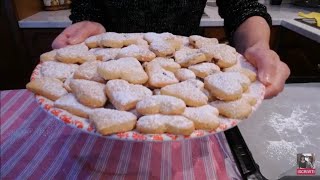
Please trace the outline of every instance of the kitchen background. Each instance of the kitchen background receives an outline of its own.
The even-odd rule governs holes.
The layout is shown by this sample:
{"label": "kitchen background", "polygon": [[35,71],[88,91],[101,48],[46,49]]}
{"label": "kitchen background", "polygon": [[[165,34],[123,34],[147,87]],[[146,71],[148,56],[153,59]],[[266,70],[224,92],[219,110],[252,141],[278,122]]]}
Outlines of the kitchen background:
{"label": "kitchen background", "polygon": [[[294,166],[295,153],[305,150],[305,146],[316,153],[319,167],[320,141],[318,132],[319,126],[319,110],[319,83],[311,84],[309,82],[320,82],[320,28],[315,26],[312,20],[310,25],[295,19],[301,19],[297,12],[320,12],[320,8],[310,8],[304,7],[318,5],[319,1],[311,0],[312,4],[307,4],[300,0],[282,0],[281,5],[270,5],[270,0],[264,1],[260,3],[265,3],[270,14],[273,18],[271,32],[270,47],[278,53],[283,61],[287,63],[291,70],[291,75],[287,82],[309,83],[300,85],[291,84],[287,85],[285,91],[277,98],[265,102],[252,118],[243,123],[239,127],[255,159],[260,166],[263,174],[270,179],[274,179]],[[2,0],[0,10],[0,40],[1,58],[0,63],[1,89],[22,89],[29,80],[32,70],[39,61],[39,55],[50,50],[53,39],[66,27],[72,23],[67,16],[71,13],[69,9],[70,0],[45,0],[45,7],[44,1],[36,0]],[[214,1],[209,1],[201,21],[200,28],[204,36],[217,38],[220,42],[227,41],[223,27],[223,20],[219,16]],[[294,139],[288,134],[293,132],[296,137],[303,137],[304,146],[296,142],[300,138]],[[294,6],[293,1],[304,6]],[[282,163],[272,163],[269,159],[277,161]],[[64,2],[62,6],[58,6],[61,2]],[[65,10],[54,11],[60,9]]]}

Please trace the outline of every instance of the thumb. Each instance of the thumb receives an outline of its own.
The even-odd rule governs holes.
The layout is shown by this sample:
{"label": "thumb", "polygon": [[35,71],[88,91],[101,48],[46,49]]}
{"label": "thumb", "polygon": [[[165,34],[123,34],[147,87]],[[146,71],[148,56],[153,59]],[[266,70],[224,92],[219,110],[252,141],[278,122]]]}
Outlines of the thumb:
{"label": "thumb", "polygon": [[272,80],[271,78],[272,76],[273,78],[272,73],[275,73],[276,68],[274,66],[274,55],[269,51],[264,50],[260,49],[254,49],[245,52],[245,56],[248,60],[251,63],[257,68],[258,72],[258,77],[261,82],[265,85],[267,86],[271,84]]}

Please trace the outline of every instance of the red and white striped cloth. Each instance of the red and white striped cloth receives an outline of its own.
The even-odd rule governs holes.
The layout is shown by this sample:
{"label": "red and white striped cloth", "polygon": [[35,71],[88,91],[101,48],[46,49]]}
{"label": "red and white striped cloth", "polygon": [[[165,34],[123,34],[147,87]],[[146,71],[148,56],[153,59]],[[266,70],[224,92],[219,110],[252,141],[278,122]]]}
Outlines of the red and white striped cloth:
{"label": "red and white striped cloth", "polygon": [[178,180],[182,179],[189,180],[197,179],[201,180],[228,179],[242,179],[237,168],[223,133],[199,139],[175,142],[149,143],[111,140],[101,137],[90,135],[77,129],[67,126],[62,122],[57,120],[42,109],[35,100],[33,94],[25,90],[11,90],[9,91],[1,91],[1,147],[0,151],[1,159],[1,179],[121,179],[137,179],[141,180],[158,179],[168,180],[171,179]]}

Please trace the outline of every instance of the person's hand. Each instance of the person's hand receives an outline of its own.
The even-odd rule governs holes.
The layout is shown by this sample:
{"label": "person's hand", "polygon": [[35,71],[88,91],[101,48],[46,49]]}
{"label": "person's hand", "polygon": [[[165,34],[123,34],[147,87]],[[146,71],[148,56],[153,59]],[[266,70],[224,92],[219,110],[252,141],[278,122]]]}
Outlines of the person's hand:
{"label": "person's hand", "polygon": [[73,24],[65,29],[61,34],[56,37],[52,44],[52,48],[55,49],[61,48],[66,46],[69,45],[77,44],[82,42],[87,38],[94,35],[100,34],[106,32],[105,28],[100,24],[95,22],[85,21],[84,21]]}
{"label": "person's hand", "polygon": [[286,64],[282,62],[276,52],[267,48],[262,48],[255,46],[249,48],[245,51],[244,55],[248,61],[254,65],[257,68],[258,72],[258,78],[266,87],[266,91],[265,98],[271,98],[275,96],[283,90],[285,82],[289,76],[290,74],[290,70]]}

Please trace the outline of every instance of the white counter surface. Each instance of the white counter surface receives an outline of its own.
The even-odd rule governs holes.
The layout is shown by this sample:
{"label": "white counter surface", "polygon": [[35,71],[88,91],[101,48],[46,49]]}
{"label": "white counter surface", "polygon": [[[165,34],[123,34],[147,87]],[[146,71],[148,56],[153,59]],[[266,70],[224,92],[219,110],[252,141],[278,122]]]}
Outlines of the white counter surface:
{"label": "white counter surface", "polygon": [[[320,29],[315,28],[294,20],[296,18],[298,18],[298,12],[303,12],[307,13],[313,11],[320,11],[315,9],[297,7],[289,4],[284,4],[280,6],[275,6],[267,5],[268,12],[272,17],[272,25],[280,25],[298,33],[304,36],[314,40],[320,43]],[[69,18],[70,10],[62,10],[60,11],[43,11],[35,14],[31,16],[19,21],[20,28],[63,28],[68,26],[72,23]],[[206,16],[201,19],[200,27],[219,27],[223,26],[223,20],[218,14],[218,7],[207,6],[205,9]]]}

